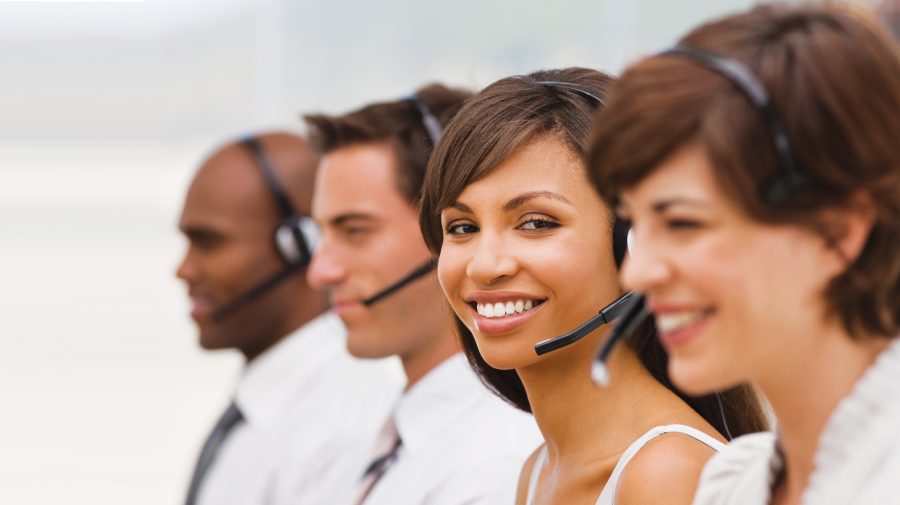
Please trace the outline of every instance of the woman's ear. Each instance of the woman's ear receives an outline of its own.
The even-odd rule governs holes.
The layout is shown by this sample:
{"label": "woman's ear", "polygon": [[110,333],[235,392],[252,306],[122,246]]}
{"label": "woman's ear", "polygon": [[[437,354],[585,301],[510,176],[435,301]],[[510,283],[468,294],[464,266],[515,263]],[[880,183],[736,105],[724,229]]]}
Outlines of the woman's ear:
{"label": "woman's ear", "polygon": [[822,211],[821,217],[829,244],[841,257],[849,265],[856,261],[864,248],[875,222],[876,216],[875,205],[869,193],[858,189],[843,205],[832,207]]}

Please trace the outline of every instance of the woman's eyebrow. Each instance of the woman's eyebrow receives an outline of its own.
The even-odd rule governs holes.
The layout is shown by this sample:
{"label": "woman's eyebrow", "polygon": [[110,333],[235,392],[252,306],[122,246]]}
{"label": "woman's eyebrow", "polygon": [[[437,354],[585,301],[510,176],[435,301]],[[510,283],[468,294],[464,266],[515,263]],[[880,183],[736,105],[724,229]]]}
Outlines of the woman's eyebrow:
{"label": "woman's eyebrow", "polygon": [[655,202],[652,206],[653,211],[657,213],[663,213],[673,206],[683,206],[703,208],[708,206],[706,202],[700,200],[684,197],[671,197]]}
{"label": "woman's eyebrow", "polygon": [[451,208],[467,213],[473,213],[472,209],[464,203],[457,201],[452,204],[447,208]]}
{"label": "woman's eyebrow", "polygon": [[563,202],[571,206],[572,204],[569,200],[562,195],[551,191],[531,191],[519,195],[511,199],[503,206],[503,210],[508,212],[514,210],[524,204],[533,199],[543,197]]}

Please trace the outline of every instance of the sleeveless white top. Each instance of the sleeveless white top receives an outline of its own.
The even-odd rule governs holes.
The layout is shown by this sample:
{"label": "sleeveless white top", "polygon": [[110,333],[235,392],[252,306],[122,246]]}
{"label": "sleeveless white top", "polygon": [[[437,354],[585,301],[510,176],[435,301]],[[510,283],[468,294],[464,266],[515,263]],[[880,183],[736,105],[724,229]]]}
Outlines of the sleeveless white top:
{"label": "sleeveless white top", "polygon": [[[609,479],[605,485],[595,505],[614,505],[616,492],[619,479],[627,464],[637,453],[642,448],[649,442],[662,435],[670,433],[678,433],[689,436],[708,446],[718,452],[724,448],[725,444],[705,433],[692,427],[678,424],[658,426],[651,429],[629,446],[618,461]],[[526,498],[526,505],[533,505],[534,496],[540,473],[546,462],[548,452],[545,444],[539,454],[533,466]]]}

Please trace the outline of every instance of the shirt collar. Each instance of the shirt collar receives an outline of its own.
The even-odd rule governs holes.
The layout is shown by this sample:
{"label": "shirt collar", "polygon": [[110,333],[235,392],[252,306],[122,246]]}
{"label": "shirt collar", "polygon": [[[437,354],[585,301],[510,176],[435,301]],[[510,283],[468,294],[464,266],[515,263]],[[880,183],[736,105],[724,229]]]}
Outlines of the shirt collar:
{"label": "shirt collar", "polygon": [[430,440],[442,433],[460,417],[470,410],[476,404],[489,398],[491,394],[478,378],[462,354],[459,353],[447,359],[428,373],[401,396],[394,411],[395,421],[405,451],[414,452],[420,447],[428,445]]}
{"label": "shirt collar", "polygon": [[302,326],[251,361],[245,369],[236,390],[235,401],[249,424],[268,425],[283,420],[288,410],[295,408],[311,388],[310,384],[318,379],[325,367],[329,366],[331,356],[344,352],[346,333],[339,319],[329,311]]}

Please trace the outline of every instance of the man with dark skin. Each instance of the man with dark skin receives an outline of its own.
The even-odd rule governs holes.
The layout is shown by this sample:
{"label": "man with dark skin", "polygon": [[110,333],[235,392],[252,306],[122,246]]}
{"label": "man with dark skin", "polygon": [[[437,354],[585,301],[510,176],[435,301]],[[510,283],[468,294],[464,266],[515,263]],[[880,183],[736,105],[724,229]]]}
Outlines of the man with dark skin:
{"label": "man with dark skin", "polygon": [[188,241],[188,249],[175,275],[186,283],[191,301],[191,315],[198,328],[200,345],[207,350],[236,349],[245,357],[246,365],[231,404],[214,427],[201,452],[188,491],[187,504],[246,505],[268,502],[284,491],[291,501],[326,504],[345,492],[346,475],[357,475],[367,462],[365,448],[370,445],[400,388],[401,378],[392,362],[359,362],[345,352],[345,329],[329,310],[326,296],[306,284],[305,265],[287,261],[276,246],[275,232],[287,217],[278,203],[278,191],[283,193],[296,216],[308,216],[317,160],[301,137],[285,133],[270,133],[227,144],[212,154],[201,166],[189,188],[178,226]]}
{"label": "man with dark skin", "polygon": [[[217,321],[213,316],[216,308],[222,306],[284,266],[275,248],[272,237],[281,217],[250,150],[240,143],[231,143],[213,154],[199,169],[189,189],[178,227],[189,241],[189,249],[177,272],[177,277],[187,283],[192,304],[191,315],[198,327],[200,345],[208,350],[237,348],[250,361],[294,330],[326,311],[329,305],[325,295],[307,284],[302,275],[291,276],[229,317]],[[259,137],[287,194],[301,215],[308,215],[318,158],[308,150],[304,139],[284,133],[274,133]]]}

